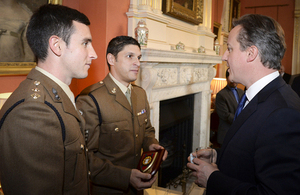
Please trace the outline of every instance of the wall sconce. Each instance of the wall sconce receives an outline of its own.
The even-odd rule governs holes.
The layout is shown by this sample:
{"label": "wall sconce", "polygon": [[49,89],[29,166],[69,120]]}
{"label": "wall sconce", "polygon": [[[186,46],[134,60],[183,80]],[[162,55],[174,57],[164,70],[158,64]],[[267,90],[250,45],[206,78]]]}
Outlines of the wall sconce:
{"label": "wall sconce", "polygon": [[212,92],[211,101],[211,108],[213,109],[215,108],[215,104],[216,94],[227,85],[227,80],[224,78],[213,78],[213,80],[211,82],[211,88]]}

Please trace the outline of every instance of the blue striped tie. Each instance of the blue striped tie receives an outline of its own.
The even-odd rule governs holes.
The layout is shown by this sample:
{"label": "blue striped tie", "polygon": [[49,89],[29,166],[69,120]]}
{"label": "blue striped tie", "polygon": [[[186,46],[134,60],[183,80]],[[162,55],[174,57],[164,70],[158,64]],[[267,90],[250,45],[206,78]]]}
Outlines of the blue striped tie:
{"label": "blue striped tie", "polygon": [[235,114],[234,119],[235,120],[239,114],[240,114],[244,107],[246,100],[247,102],[247,98],[245,94],[246,93],[244,93],[241,98],[239,103]]}

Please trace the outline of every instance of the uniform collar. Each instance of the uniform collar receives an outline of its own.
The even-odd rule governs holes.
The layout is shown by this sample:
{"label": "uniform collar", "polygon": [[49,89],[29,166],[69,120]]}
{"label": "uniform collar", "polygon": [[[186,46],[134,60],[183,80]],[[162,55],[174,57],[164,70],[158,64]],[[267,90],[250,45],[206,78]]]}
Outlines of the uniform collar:
{"label": "uniform collar", "polygon": [[128,87],[127,87],[120,82],[115,78],[113,76],[110,72],[109,75],[114,82],[120,89],[124,95],[125,95],[125,94],[128,88],[131,92],[131,86],[132,88],[131,82]]}
{"label": "uniform collar", "polygon": [[75,102],[75,98],[73,93],[70,89],[68,85],[63,82],[53,75],[47,71],[37,66],[36,65],[35,69],[43,74],[48,77],[61,87],[63,90],[67,95],[71,101],[75,108],[76,108]]}

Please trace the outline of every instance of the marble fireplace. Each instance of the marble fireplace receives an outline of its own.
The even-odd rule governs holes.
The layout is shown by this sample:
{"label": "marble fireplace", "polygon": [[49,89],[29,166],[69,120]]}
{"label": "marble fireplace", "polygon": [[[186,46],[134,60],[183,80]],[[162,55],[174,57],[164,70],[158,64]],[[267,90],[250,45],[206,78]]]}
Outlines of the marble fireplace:
{"label": "marble fireplace", "polygon": [[215,55],[210,55],[194,53],[189,53],[177,51],[166,51],[144,48],[146,49],[142,49],[142,59],[139,79],[137,80],[137,84],[144,88],[146,91],[151,110],[151,122],[156,130],[156,137],[159,141],[159,122],[160,103],[161,101],[194,94],[194,105],[193,144],[193,148],[200,147],[198,146],[205,147],[209,145],[210,106],[211,100],[210,82],[215,75],[215,69],[213,66],[220,61],[220,57]]}
{"label": "marble fireplace", "polygon": [[[216,55],[211,55],[195,53],[189,53],[181,51],[168,51],[145,48],[142,51],[142,59],[139,78],[136,83],[146,90],[151,111],[151,122],[156,130],[156,137],[159,141],[160,127],[160,106],[163,101],[181,97],[193,95],[193,109],[192,140],[192,148],[203,147],[209,146],[210,120],[210,112],[211,96],[210,83],[216,73],[213,66],[220,61],[220,57]],[[186,154],[183,158],[187,158]],[[181,191],[181,187],[177,190]]]}

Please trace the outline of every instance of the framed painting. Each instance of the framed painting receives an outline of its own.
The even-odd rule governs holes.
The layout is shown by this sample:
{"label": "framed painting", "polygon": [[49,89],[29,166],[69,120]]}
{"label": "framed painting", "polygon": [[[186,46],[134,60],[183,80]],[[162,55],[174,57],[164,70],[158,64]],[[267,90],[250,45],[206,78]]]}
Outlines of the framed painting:
{"label": "framed painting", "polygon": [[163,0],[162,9],[164,14],[168,15],[186,22],[197,25],[203,22],[203,0]]}
{"label": "framed painting", "polygon": [[214,42],[217,38],[218,40],[221,34],[222,24],[215,22],[214,21],[213,32],[216,36],[214,39]]}
{"label": "framed painting", "polygon": [[230,16],[229,21],[229,32],[232,28],[232,23],[233,19],[238,19],[240,16],[240,0],[231,0],[230,5],[230,14],[229,18]]}
{"label": "framed painting", "polygon": [[26,75],[36,64],[34,56],[27,42],[25,34],[29,19],[34,11],[39,7],[44,4],[50,3],[55,4],[62,4],[62,0],[10,0],[6,1],[0,1],[0,63],[0,76],[13,75]]}

